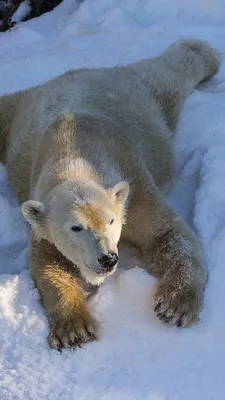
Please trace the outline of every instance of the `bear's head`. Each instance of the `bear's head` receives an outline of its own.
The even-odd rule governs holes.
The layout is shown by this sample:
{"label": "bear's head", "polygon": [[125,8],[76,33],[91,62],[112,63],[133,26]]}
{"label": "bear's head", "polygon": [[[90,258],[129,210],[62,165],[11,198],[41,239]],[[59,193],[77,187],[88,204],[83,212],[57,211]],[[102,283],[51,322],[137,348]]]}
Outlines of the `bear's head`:
{"label": "bear's head", "polygon": [[52,189],[44,203],[31,200],[25,202],[22,206],[22,213],[25,218],[31,225],[37,237],[45,239],[54,244],[65,257],[79,267],[81,273],[86,280],[93,284],[99,284],[107,276],[114,272],[118,262],[118,243],[121,233],[122,226],[125,220],[126,204],[129,192],[129,184],[125,182],[121,182],[109,189],[105,189],[100,185],[92,181],[78,181],[68,180]]}

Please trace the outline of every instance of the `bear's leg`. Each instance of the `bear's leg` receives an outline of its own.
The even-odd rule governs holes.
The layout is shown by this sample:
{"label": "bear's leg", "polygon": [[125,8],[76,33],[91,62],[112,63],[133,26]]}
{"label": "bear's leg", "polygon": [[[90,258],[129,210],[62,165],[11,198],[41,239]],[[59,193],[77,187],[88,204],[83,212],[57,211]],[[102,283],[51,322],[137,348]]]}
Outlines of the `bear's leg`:
{"label": "bear's leg", "polygon": [[186,326],[198,320],[199,315],[203,302],[204,291],[207,280],[207,272],[203,265],[201,252],[194,235],[183,220],[177,216],[161,197],[156,188],[151,187],[148,194],[147,187],[143,192],[139,189],[137,193],[134,192],[131,198],[128,213],[127,222],[122,233],[122,238],[128,240],[140,249],[146,260],[146,268],[148,272],[160,278],[159,282],[156,284],[153,296],[153,307],[159,318],[165,322],[174,324],[178,326]]}
{"label": "bear's leg", "polygon": [[53,245],[44,240],[37,241],[32,237],[31,252],[31,271],[36,285],[40,293],[42,303],[46,310],[51,324],[51,331],[48,338],[50,346],[55,349],[59,350],[64,347],[71,347],[80,346],[84,343],[98,339],[99,324],[89,311],[85,299],[86,294],[79,279],[73,271],[73,267],[61,254]]}
{"label": "bear's leg", "polygon": [[[167,49],[161,56],[154,59],[150,60],[149,77],[150,86],[152,87],[152,94],[161,106],[165,118],[170,129],[174,132],[183,107],[184,102],[187,97],[199,83],[210,78],[218,72],[221,62],[220,56],[213,48],[209,46],[207,42],[200,40],[188,39],[186,40],[179,40],[167,48]],[[153,72],[154,80],[151,77]]]}

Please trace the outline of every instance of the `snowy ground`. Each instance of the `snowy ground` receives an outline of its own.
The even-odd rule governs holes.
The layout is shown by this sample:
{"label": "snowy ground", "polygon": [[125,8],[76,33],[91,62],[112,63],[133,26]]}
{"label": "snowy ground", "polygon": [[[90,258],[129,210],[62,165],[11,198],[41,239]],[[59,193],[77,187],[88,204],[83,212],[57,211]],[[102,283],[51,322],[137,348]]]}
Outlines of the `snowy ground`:
{"label": "snowy ground", "polygon": [[[103,333],[101,342],[73,352],[68,350],[60,354],[49,349],[46,340],[48,325],[37,292],[29,275],[27,256],[28,233],[20,214],[20,209],[7,184],[6,170],[0,166],[0,399],[5,400],[172,400],[224,400],[225,382],[224,376],[225,366],[225,270],[224,266],[225,246],[225,63],[220,72],[211,82],[195,91],[186,103],[176,143],[178,175],[168,201],[196,230],[204,250],[210,277],[200,324],[184,331],[165,326],[155,319],[149,307],[150,292],[155,280],[137,269],[129,270],[111,278],[101,290],[93,302],[95,313],[103,322]],[[125,63],[161,53],[166,47],[178,38],[196,37],[206,39],[220,51],[225,53],[225,0],[94,0],[85,0],[78,9],[74,0],[66,0],[52,12],[17,26],[14,30],[0,35],[0,94],[26,88],[43,82],[71,68],[87,66],[108,66]]]}

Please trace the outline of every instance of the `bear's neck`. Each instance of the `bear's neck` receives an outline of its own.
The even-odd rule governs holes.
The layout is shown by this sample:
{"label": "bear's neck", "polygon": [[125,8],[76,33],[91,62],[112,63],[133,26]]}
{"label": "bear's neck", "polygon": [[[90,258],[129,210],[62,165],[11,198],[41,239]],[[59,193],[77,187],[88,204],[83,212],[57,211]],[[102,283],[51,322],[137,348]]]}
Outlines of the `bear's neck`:
{"label": "bear's neck", "polygon": [[73,159],[66,157],[59,160],[50,159],[45,163],[38,177],[35,185],[33,191],[33,198],[39,201],[43,201],[47,198],[49,194],[55,187],[68,180],[79,181],[93,181],[98,184],[103,184],[101,178],[85,160],[81,158]]}
{"label": "bear's neck", "polygon": [[122,179],[116,170],[111,159],[109,158],[104,150],[96,152],[95,150],[87,146],[81,146],[77,144],[73,133],[77,131],[75,117],[69,114],[65,114],[57,118],[54,124],[47,129],[40,144],[38,153],[33,167],[31,195],[35,200],[44,201],[52,189],[67,180],[92,181],[103,186],[105,188],[112,187]]}

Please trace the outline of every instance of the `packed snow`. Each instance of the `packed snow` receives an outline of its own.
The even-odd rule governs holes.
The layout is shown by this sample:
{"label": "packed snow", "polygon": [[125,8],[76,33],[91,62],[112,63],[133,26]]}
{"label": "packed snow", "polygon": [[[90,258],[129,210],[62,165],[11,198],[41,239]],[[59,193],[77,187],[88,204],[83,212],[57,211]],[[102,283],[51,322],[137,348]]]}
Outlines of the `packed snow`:
{"label": "packed snow", "polygon": [[[180,215],[184,217],[196,232],[204,251],[206,264],[209,271],[209,279],[200,324],[187,329],[170,328],[157,320],[150,308],[150,295],[155,279],[137,268],[120,271],[107,281],[92,302],[94,313],[103,323],[101,341],[73,351],[65,349],[62,354],[49,349],[46,339],[48,332],[48,323],[29,272],[28,253],[29,232],[21,216],[19,204],[7,182],[7,172],[0,164],[0,400],[223,400],[225,390],[225,270],[224,266],[225,250],[225,65],[223,64],[218,75],[209,82],[198,87],[186,101],[175,145],[177,161],[177,177],[168,198],[169,202]],[[0,94],[27,88],[41,83],[71,68],[109,66],[131,62],[149,56],[158,55],[170,44],[179,38],[203,38],[221,52],[225,54],[225,0],[101,0],[77,2],[73,0],[64,0],[55,10],[25,23],[20,23],[9,32],[0,34]]]}

